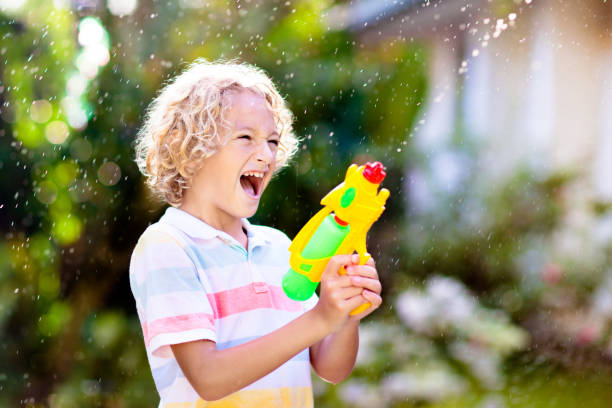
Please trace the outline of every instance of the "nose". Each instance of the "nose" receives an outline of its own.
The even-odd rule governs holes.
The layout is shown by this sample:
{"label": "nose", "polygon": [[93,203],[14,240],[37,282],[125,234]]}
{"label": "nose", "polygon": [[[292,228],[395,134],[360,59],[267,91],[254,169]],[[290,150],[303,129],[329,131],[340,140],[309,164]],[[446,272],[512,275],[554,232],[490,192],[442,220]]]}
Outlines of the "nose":
{"label": "nose", "polygon": [[262,162],[268,165],[272,163],[275,159],[276,151],[271,147],[270,143],[266,140],[262,140],[258,145],[256,152],[256,156],[255,157],[258,162]]}

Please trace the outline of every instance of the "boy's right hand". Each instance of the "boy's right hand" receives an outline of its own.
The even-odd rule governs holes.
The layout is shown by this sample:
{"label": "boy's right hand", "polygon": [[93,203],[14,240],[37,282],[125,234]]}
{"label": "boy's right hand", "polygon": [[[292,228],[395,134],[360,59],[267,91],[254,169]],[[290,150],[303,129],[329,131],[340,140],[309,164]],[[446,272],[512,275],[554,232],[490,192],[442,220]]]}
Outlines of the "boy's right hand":
{"label": "boy's right hand", "polygon": [[[352,255],[336,255],[331,258],[321,277],[321,287],[319,301],[313,310],[318,313],[323,320],[328,326],[330,332],[334,332],[341,328],[344,323],[350,318],[349,313],[359,306],[370,301],[363,296],[364,289],[374,293],[380,293],[380,283],[377,279],[361,279],[366,282],[359,285],[354,285],[350,275],[345,274],[340,276],[339,271],[341,267],[346,267],[359,264],[359,255],[355,254]],[[359,319],[370,313],[359,313],[357,317]],[[373,268],[376,275],[373,265],[365,265],[360,268]],[[370,308],[373,309],[379,306],[381,302],[377,302],[376,306]]]}

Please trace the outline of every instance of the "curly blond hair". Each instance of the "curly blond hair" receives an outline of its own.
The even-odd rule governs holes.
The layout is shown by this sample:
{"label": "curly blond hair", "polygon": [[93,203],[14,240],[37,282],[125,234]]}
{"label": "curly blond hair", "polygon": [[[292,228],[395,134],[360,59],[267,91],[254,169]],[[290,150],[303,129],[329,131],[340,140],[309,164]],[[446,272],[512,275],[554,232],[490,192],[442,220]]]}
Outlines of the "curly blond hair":
{"label": "curly blond hair", "polygon": [[229,91],[245,89],[253,90],[263,96],[275,119],[280,139],[276,160],[276,170],[282,168],[297,151],[298,141],[292,130],[293,117],[284,100],[268,76],[260,69],[249,64],[226,61],[209,62],[203,59],[197,59],[194,63],[168,83],[152,102],[147,110],[144,123],[137,136],[135,145],[136,161],[140,170],[147,179],[147,183],[155,195],[174,206],[180,205],[184,192],[199,169],[203,160],[215,153],[218,146],[224,142],[218,130],[225,125],[224,112],[228,104],[223,95]]}

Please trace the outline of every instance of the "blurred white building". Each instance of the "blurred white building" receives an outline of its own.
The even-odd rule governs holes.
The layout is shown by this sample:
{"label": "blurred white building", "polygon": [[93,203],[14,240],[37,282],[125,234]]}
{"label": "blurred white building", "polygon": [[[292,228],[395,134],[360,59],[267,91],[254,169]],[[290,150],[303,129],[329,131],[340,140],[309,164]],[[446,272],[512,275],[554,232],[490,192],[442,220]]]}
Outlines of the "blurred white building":
{"label": "blurred white building", "polygon": [[[356,31],[364,44],[382,44],[393,41],[426,42],[430,51],[428,97],[416,138],[417,147],[431,158],[432,170],[440,173],[438,179],[447,184],[460,179],[464,158],[448,149],[459,125],[463,135],[477,147],[476,170],[491,182],[503,180],[520,166],[527,166],[536,174],[546,175],[557,171],[577,172],[579,176],[573,186],[569,206],[576,209],[565,223],[589,224],[584,215],[588,211],[584,208],[594,201],[612,203],[612,3],[600,0],[448,0],[434,1],[412,0],[363,0],[351,2],[331,10],[328,16],[331,25],[343,26]],[[589,225],[584,234],[599,234],[599,241],[612,241],[612,215],[599,226]],[[410,194],[417,207],[424,204],[418,192]],[[418,191],[418,180],[412,184]]]}

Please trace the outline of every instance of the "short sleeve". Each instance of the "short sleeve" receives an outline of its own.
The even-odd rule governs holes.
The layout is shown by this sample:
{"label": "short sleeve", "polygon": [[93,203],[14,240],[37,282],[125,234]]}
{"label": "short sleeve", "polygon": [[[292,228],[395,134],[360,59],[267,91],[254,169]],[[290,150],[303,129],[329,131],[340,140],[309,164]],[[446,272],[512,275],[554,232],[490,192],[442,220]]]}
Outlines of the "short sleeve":
{"label": "short sleeve", "polygon": [[216,341],[216,336],[213,311],[204,286],[199,277],[196,266],[181,243],[166,232],[149,228],[141,237],[132,255],[130,266],[130,282],[142,328],[145,344],[149,352],[155,356],[165,358],[173,356],[169,345],[204,339]]}

